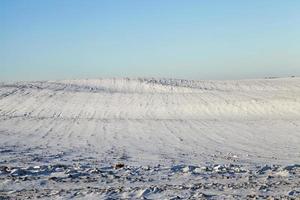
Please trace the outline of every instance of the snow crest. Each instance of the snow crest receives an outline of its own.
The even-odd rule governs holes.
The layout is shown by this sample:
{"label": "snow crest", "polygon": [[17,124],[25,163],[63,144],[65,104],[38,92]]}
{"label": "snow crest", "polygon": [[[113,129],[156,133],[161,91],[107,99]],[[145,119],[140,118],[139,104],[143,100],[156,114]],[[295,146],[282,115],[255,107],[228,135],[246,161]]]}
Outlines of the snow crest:
{"label": "snow crest", "polygon": [[171,79],[124,79],[117,79],[69,80],[58,81],[36,82],[30,82],[10,84],[2,84],[0,87],[0,115],[10,117],[28,116],[34,118],[44,118],[59,117],[71,119],[79,118],[90,119],[210,119],[271,119],[299,119],[300,115],[300,78],[250,80],[236,81],[195,81]]}

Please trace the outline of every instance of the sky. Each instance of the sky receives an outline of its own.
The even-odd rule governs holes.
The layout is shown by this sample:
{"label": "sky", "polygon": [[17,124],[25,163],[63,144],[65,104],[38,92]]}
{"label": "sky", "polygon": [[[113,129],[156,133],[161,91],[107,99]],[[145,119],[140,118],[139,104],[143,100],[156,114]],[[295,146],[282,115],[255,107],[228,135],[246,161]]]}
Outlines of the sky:
{"label": "sky", "polygon": [[39,80],[46,80],[112,77],[157,77],[195,79],[236,79],[259,78],[274,76],[300,76],[300,1],[294,0],[253,0],[249,1],[233,0],[123,0],[0,0],[0,81]]}

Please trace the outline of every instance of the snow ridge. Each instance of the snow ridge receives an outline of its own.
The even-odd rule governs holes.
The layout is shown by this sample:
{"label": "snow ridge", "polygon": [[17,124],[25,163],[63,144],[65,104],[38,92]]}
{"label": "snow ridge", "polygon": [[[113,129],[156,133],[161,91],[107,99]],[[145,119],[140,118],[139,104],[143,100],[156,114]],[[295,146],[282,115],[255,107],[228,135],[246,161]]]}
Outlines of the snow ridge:
{"label": "snow ridge", "polygon": [[296,78],[249,80],[235,81],[196,81],[173,79],[135,79],[124,78],[120,79],[103,79],[71,80],[36,82],[22,82],[11,84],[2,84],[0,87],[0,116],[13,117],[27,116],[34,118],[39,118],[60,117],[70,119],[78,118],[85,119],[177,119],[183,118],[188,119],[269,119],[291,119],[300,118],[300,79]]}

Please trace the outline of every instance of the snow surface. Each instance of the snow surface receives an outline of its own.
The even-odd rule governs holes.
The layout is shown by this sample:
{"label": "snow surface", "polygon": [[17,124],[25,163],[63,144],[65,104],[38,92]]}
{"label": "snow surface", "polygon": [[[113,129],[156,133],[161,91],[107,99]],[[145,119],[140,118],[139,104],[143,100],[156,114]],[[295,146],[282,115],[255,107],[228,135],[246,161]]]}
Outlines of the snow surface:
{"label": "snow surface", "polygon": [[[261,197],[273,196],[279,198],[300,196],[300,147],[300,78],[285,78],[250,80],[210,81],[199,81],[172,79],[141,78],[137,79],[121,78],[99,79],[0,83],[0,197],[22,198],[26,197],[61,198],[148,198],[152,199],[173,198],[250,198],[252,194]],[[114,169],[116,163],[125,164],[119,169]]]}

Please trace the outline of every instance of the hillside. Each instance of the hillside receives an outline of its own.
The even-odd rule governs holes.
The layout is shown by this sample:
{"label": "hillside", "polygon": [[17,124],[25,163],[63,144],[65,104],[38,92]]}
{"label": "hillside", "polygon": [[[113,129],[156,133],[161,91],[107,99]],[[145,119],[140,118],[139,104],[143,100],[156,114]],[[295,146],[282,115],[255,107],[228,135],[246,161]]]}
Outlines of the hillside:
{"label": "hillside", "polygon": [[[59,163],[68,166],[76,164],[99,166],[112,166],[118,163],[123,163],[127,166],[162,166],[167,167],[182,166],[209,166],[234,164],[251,170],[266,165],[288,166],[300,162],[300,78],[288,78],[245,80],[215,81],[199,81],[172,79],[161,79],[141,78],[137,79],[121,78],[112,79],[97,79],[0,83],[0,151],[1,165],[18,167],[50,165]],[[14,184],[7,183],[0,185],[1,192],[13,190]],[[141,194],[128,188],[126,197]],[[285,194],[291,188],[283,188]],[[171,197],[172,192],[163,194]],[[148,194],[153,194],[152,188]],[[187,171],[195,169],[189,167]],[[158,167],[159,171],[165,170]],[[21,188],[26,186],[21,184]]]}

